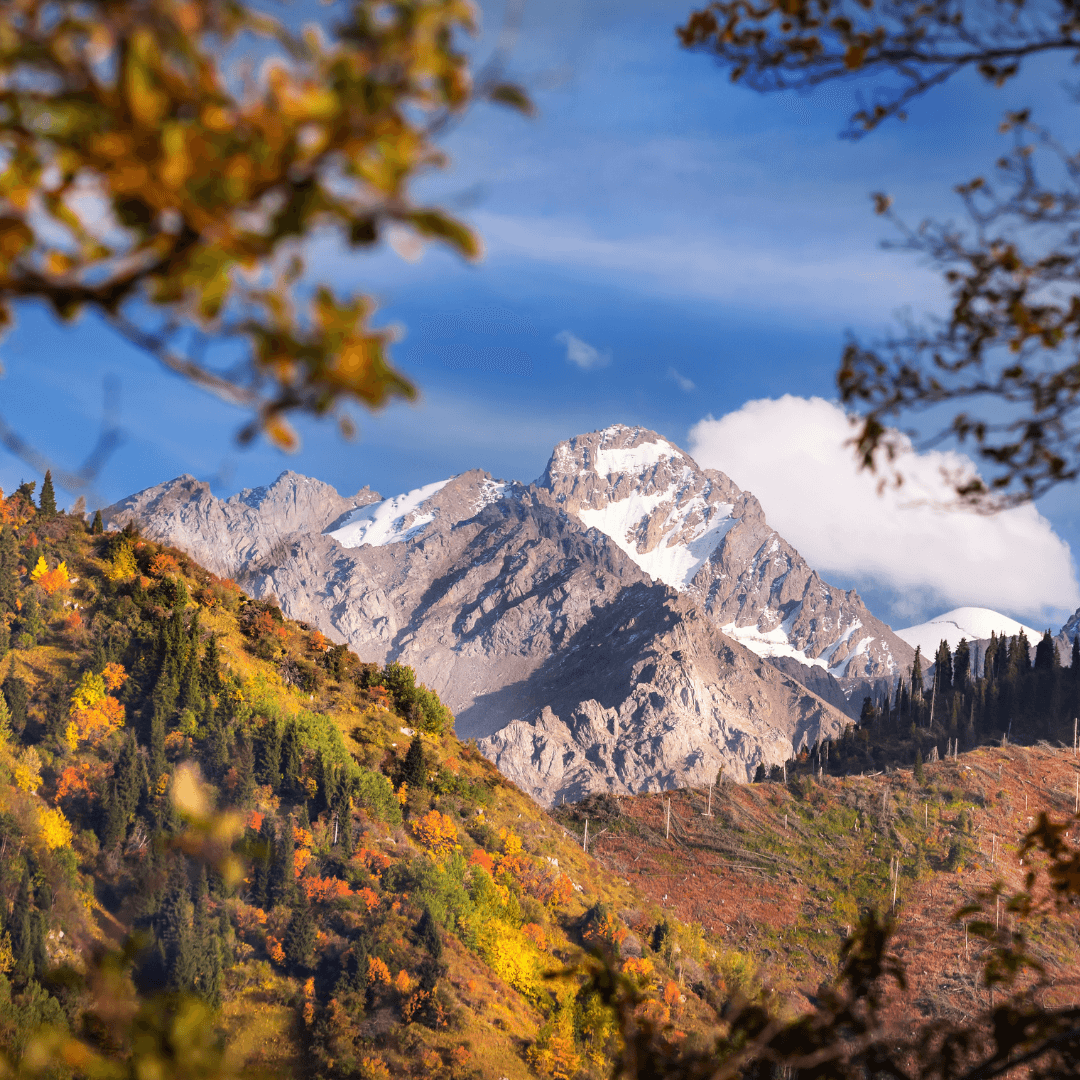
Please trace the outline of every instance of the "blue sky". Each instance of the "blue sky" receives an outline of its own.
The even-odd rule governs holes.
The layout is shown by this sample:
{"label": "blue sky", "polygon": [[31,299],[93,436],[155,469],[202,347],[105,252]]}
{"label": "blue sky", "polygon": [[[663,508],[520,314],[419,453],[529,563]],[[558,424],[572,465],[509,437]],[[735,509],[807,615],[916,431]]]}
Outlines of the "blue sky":
{"label": "blue sky", "polygon": [[[869,191],[888,190],[907,219],[960,213],[951,185],[987,168],[1004,146],[995,130],[1003,108],[1034,101],[1063,137],[1077,132],[1056,68],[1047,63],[1002,93],[965,77],[912,108],[911,117],[853,145],[837,137],[856,101],[857,85],[765,98],[731,84],[709,59],[679,49],[674,30],[690,3],[527,0],[521,33],[508,72],[529,88],[539,108],[533,120],[487,106],[476,109],[445,140],[452,168],[424,183],[423,192],[477,225],[488,251],[478,266],[433,249],[411,262],[388,250],[360,258],[316,244],[316,270],[341,286],[362,289],[380,299],[379,318],[407,328],[395,360],[422,387],[422,403],[359,416],[360,439],[348,444],[329,427],[302,423],[303,449],[287,457],[261,443],[242,451],[232,441],[242,416],[165,374],[90,318],[62,328],[42,309],[24,308],[1,347],[0,411],[20,433],[61,462],[75,465],[95,440],[104,378],[118,378],[124,444],[110,460],[91,499],[104,503],[186,471],[211,481],[219,495],[270,481],[285,467],[320,477],[347,493],[367,484],[388,495],[473,467],[527,481],[540,474],[555,441],[614,422],[643,424],[688,447],[692,428],[707,416],[722,417],[757,399],[834,397],[833,374],[847,332],[873,336],[902,308],[917,313],[941,308],[935,280],[907,256],[878,250],[889,228],[871,213]],[[930,541],[891,577],[858,565],[825,567],[829,581],[860,588],[879,612],[899,626],[955,603],[916,568],[936,556]],[[1041,580],[1029,608],[973,586],[961,599],[1049,622],[1079,603],[1073,566],[1058,553],[1060,587]],[[1028,522],[1030,544],[1080,544],[1075,485],[1042,501],[1043,524]],[[483,57],[502,21],[501,5],[484,3],[485,34],[475,47]],[[10,456],[0,456],[0,483],[7,490],[31,471]],[[453,360],[505,356],[504,371],[461,368]],[[568,359],[568,350],[598,361],[585,369]]]}

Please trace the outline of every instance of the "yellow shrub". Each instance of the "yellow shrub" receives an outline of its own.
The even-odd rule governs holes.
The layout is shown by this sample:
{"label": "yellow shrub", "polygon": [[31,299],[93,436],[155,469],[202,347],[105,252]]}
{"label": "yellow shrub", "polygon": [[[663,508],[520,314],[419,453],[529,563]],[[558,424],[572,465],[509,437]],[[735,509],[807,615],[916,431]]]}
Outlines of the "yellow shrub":
{"label": "yellow shrub", "polygon": [[41,761],[35,748],[29,746],[14,763],[13,769],[15,781],[20,790],[27,792],[35,792],[41,786]]}
{"label": "yellow shrub", "polygon": [[70,844],[73,834],[71,826],[60,809],[40,808],[39,813],[39,819],[42,841],[49,850],[54,850]]}
{"label": "yellow shrub", "polygon": [[452,819],[436,810],[432,810],[412,823],[412,831],[418,842],[429,851],[433,858],[439,861],[449,857],[457,847],[457,829]]}

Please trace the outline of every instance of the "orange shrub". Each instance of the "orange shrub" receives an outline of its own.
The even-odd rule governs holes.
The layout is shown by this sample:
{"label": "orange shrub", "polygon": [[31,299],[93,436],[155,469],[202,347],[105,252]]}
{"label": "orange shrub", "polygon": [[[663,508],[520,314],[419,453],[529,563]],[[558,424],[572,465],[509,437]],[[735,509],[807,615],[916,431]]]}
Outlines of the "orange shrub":
{"label": "orange shrub", "polygon": [[121,687],[128,677],[123,665],[110,662],[105,665],[101,674],[103,682],[107,691],[111,694]]}
{"label": "orange shrub", "polygon": [[378,896],[374,891],[366,887],[362,887],[356,894],[363,902],[370,913],[378,907],[380,901]]}
{"label": "orange shrub", "polygon": [[411,979],[407,971],[402,969],[394,979],[394,986],[397,991],[403,995],[408,993],[412,983]]}
{"label": "orange shrub", "polygon": [[178,574],[180,570],[179,563],[175,556],[165,552],[161,552],[152,558],[149,566],[150,572],[154,577],[161,577]]}
{"label": "orange shrub", "polygon": [[325,902],[330,900],[354,895],[346,882],[336,878],[323,878],[311,876],[300,878],[301,885],[309,901],[314,902]]}
{"label": "orange shrub", "polygon": [[524,924],[521,928],[522,934],[542,951],[546,951],[547,946],[545,934],[542,927],[538,924],[529,922]]}
{"label": "orange shrub", "polygon": [[369,957],[367,981],[370,986],[390,986],[391,978],[388,967],[382,960],[377,957]]}
{"label": "orange shrub", "polygon": [[249,811],[245,824],[257,832],[261,829],[263,823],[264,815],[260,812],[256,810]]}
{"label": "orange shrub", "polygon": [[115,698],[107,695],[104,676],[85,671],[71,699],[69,710],[69,721],[65,735],[67,743],[73,751],[80,742],[88,742],[95,746],[113,732],[124,726],[125,716],[124,706]]}
{"label": "orange shrub", "polygon": [[78,632],[83,627],[83,621],[81,616],[78,611],[73,611],[64,618],[63,623],[65,632],[73,634]]}
{"label": "orange shrub", "polygon": [[43,556],[39,556],[38,562],[30,575],[31,579],[49,596],[70,586],[70,581],[65,561],[60,563],[55,569],[49,570]]}
{"label": "orange shrub", "polygon": [[494,874],[494,859],[490,854],[481,848],[476,847],[470,855],[469,866],[478,866],[485,870],[488,874]]}

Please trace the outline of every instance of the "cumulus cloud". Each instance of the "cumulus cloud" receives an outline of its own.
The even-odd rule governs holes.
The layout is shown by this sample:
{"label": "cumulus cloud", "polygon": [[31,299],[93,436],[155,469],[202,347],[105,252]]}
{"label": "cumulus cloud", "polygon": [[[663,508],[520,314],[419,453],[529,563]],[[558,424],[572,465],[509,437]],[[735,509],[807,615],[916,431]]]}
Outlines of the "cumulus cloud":
{"label": "cumulus cloud", "polygon": [[568,330],[564,330],[555,335],[555,340],[564,345],[566,349],[566,359],[583,370],[589,371],[608,365],[611,359],[611,354],[609,350],[601,351],[579,338]]}
{"label": "cumulus cloud", "polygon": [[676,384],[679,388],[685,392],[690,392],[696,389],[696,385],[692,380],[678,372],[674,367],[670,367],[668,371],[668,375]]}
{"label": "cumulus cloud", "polygon": [[1032,504],[986,517],[942,506],[951,496],[941,470],[961,473],[975,468],[969,457],[953,452],[909,450],[902,463],[905,485],[877,494],[877,477],[856,470],[850,448],[844,445],[853,431],[841,407],[819,398],[805,399],[788,395],[776,400],[756,400],[721,418],[706,417],[691,429],[689,450],[700,465],[719,469],[760,500],[770,524],[827,578],[829,572],[891,596],[894,612],[901,615],[968,605],[990,607],[1057,630],[1063,614],[1080,606],[1080,593],[1069,547]]}

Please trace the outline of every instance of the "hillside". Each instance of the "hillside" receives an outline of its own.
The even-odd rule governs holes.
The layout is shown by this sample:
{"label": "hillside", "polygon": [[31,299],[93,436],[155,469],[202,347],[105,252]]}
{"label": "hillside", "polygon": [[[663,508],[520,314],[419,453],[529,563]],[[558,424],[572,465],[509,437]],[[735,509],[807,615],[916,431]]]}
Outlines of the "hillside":
{"label": "hillside", "polygon": [[[890,1000],[891,1020],[908,1030],[913,1022],[960,1022],[988,1006],[990,998],[981,976],[988,954],[988,942],[968,934],[955,912],[998,887],[1006,897],[1022,890],[1027,869],[1018,858],[1020,842],[1044,811],[1055,820],[1069,819],[1076,806],[1075,786],[1080,764],[1071,750],[1041,746],[979,749],[924,767],[921,783],[910,769],[871,776],[796,778],[787,783],[723,784],[711,797],[700,789],[622,799],[599,796],[556,812],[558,819],[580,834],[589,818],[590,851],[602,866],[634,883],[669,916],[738,951],[754,978],[806,1011],[835,976],[842,942],[866,909],[895,910],[898,922],[894,948],[907,970],[909,991]],[[1066,914],[1042,910],[1032,931],[1033,950],[1060,991],[1048,990],[1044,1004],[1073,1004],[1072,986],[1080,972],[1080,914],[1073,905]],[[1017,918],[1002,903],[999,915],[1008,928]],[[666,835],[666,805],[671,800],[670,835]]]}
{"label": "hillside", "polygon": [[[97,972],[96,952],[133,940],[129,991],[180,993],[218,1011],[196,1026],[210,1039],[220,1029],[230,1066],[251,1077],[268,1073],[326,1077],[447,1076],[604,1075],[617,1037],[614,1019],[583,975],[586,946],[612,949],[656,1015],[678,1014],[684,1033],[705,1030],[711,1014],[700,997],[678,981],[674,945],[703,964],[702,995],[739,965],[663,914],[638,888],[599,867],[575,839],[452,732],[452,715],[402,664],[371,665],[189,560],[132,532],[96,535],[78,518],[37,514],[28,488],[0,502],[0,929],[0,1044],[17,1059],[39,1022],[77,1033],[96,1054],[124,1049],[114,1021],[104,1022],[92,990],[53,975],[59,963]],[[552,982],[547,971],[577,972]]]}

